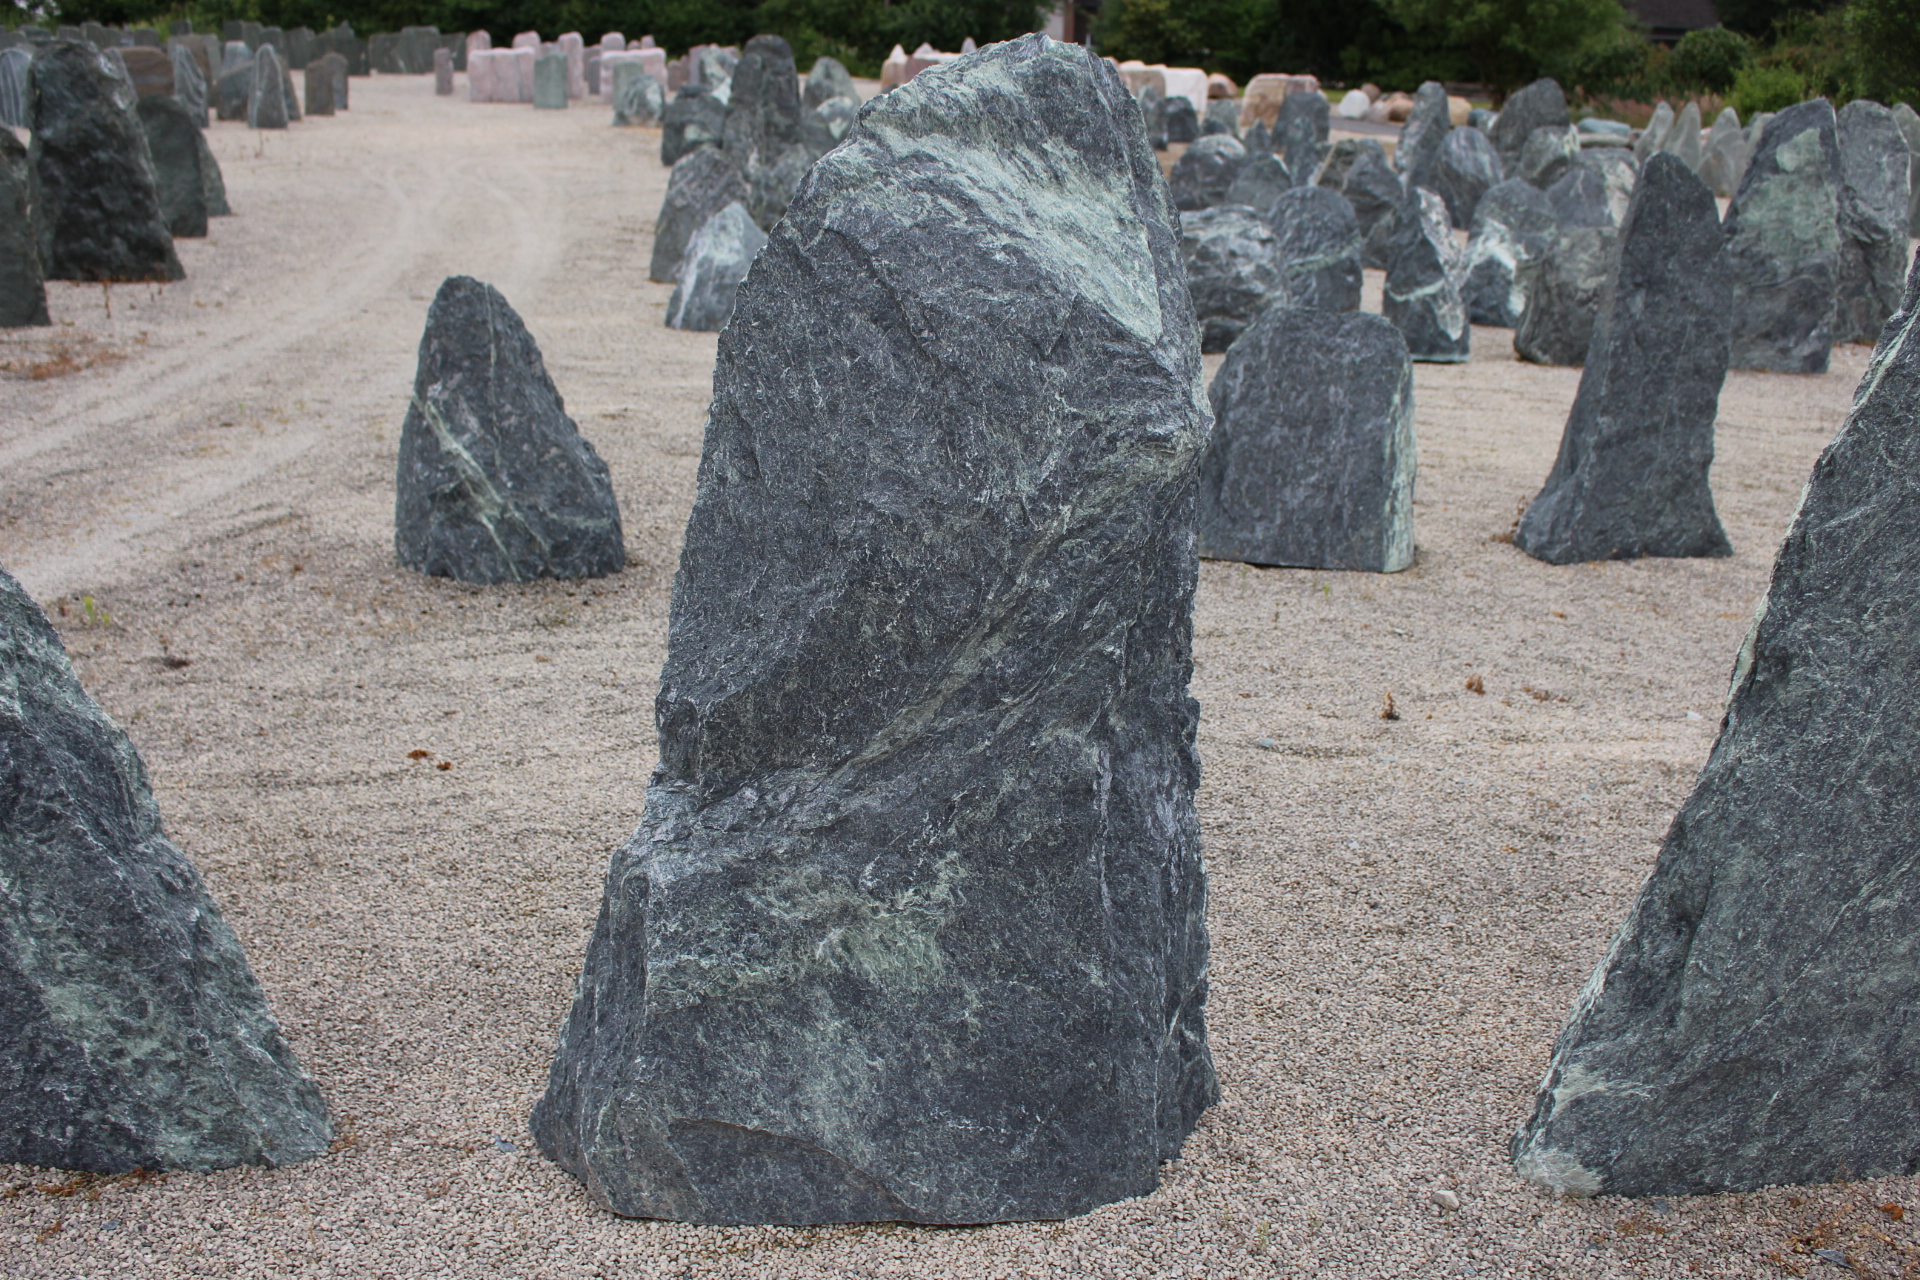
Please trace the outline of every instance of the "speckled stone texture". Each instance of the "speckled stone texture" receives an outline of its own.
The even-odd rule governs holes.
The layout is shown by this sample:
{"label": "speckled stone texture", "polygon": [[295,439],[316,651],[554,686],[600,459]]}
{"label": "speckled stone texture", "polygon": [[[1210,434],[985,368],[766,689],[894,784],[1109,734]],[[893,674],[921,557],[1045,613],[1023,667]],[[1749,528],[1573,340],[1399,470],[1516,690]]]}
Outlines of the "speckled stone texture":
{"label": "speckled stone texture", "polygon": [[1399,330],[1379,316],[1356,313],[1339,316],[1278,305],[1262,314],[1230,352],[1210,390],[1215,423],[1200,475],[1198,506],[1201,556],[1256,564],[1395,573],[1413,563],[1413,498],[1416,469],[1411,362]]}
{"label": "speckled stone texture", "polygon": [[198,127],[204,129],[209,123],[207,82],[191,49],[178,41],[171,43],[168,55],[172,63],[173,77],[173,97],[178,100]]}
{"label": "speckled stone texture", "polygon": [[30,127],[28,69],[32,59],[31,51],[21,48],[0,49],[0,125],[22,128]]}
{"label": "speckled stone texture", "polygon": [[1502,165],[1499,157],[1483,133],[1472,126],[1451,129],[1446,136],[1433,172],[1432,187],[1442,197],[1454,227],[1463,229],[1471,227],[1474,213],[1485,192],[1502,180]]}
{"label": "speckled stone texture", "polygon": [[1512,175],[1544,190],[1560,179],[1581,152],[1581,143],[1577,131],[1570,127],[1544,127],[1535,130],[1528,139],[1515,166],[1508,170]]}
{"label": "speckled stone texture", "polygon": [[686,154],[700,147],[721,145],[727,113],[727,100],[715,95],[711,87],[703,84],[690,84],[681,87],[667,107],[662,125],[661,163],[672,167]]}
{"label": "speckled stone texture", "polygon": [[401,564],[423,573],[481,584],[606,576],[624,567],[624,551],[618,510],[606,466],[567,415],[531,335],[505,299],[489,285],[459,275],[445,280],[428,312],[414,388],[399,442],[396,501],[396,553]]}
{"label": "speckled stone texture", "polygon": [[204,142],[186,107],[172,97],[144,97],[135,109],[146,138],[163,217],[172,236],[186,238],[205,237],[208,223],[207,186],[200,168]]}
{"label": "speckled stone texture", "polygon": [[283,1039],[242,951],[189,859],[165,836],[140,757],[127,736],[82,689],[57,635],[35,603],[11,576],[0,569],[0,885],[0,1134],[0,1161],[111,1174],[136,1169],[202,1169],[295,1162],[326,1152],[332,1133],[322,1098]]}
{"label": "speckled stone texture", "polygon": [[748,41],[732,75],[728,110],[723,129],[723,148],[746,173],[749,190],[748,209],[762,229],[770,229],[784,213],[812,159],[803,142],[800,86],[791,49],[782,37],[761,34]]}
{"label": "speckled stone texture", "polygon": [[1920,493],[1912,483],[1920,461],[1920,273],[1915,274],[1865,373],[1846,423],[1815,465],[1750,634],[1737,655],[1721,734],[1623,927],[1580,995],[1556,1045],[1533,1115],[1512,1143],[1517,1170],[1536,1183],[1581,1194],[1672,1195],[1911,1174],[1920,1162],[1920,1020],[1920,944],[1911,923],[1920,912],[1912,811],[1920,721],[1899,711],[1912,696],[1919,635]]}
{"label": "speckled stone texture", "polygon": [[31,186],[27,150],[10,130],[0,129],[0,329],[50,325],[38,241],[31,217]]}
{"label": "speckled stone texture", "polygon": [[744,174],[732,156],[721,149],[703,147],[687,153],[673,166],[663,204],[655,224],[655,235],[648,277],[658,283],[673,283],[679,279],[683,259],[693,234],[715,214],[732,203],[748,201],[748,187]]}
{"label": "speckled stone texture", "polygon": [[852,77],[845,66],[836,59],[824,56],[816,59],[802,86],[801,103],[803,110],[812,110],[835,98],[858,96]]}
{"label": "speckled stone texture", "polygon": [[251,77],[246,112],[247,122],[250,128],[275,130],[288,128],[291,117],[287,109],[287,97],[279,57],[271,45],[263,45],[255,53],[251,63]]}
{"label": "speckled stone texture", "polygon": [[1225,352],[1259,313],[1273,301],[1287,299],[1286,279],[1276,236],[1266,221],[1246,206],[1226,205],[1182,215],[1179,224],[1182,250],[1195,316],[1201,327],[1201,349],[1206,354]]}
{"label": "speckled stone texture", "polygon": [[82,41],[57,40],[38,53],[31,66],[34,129],[29,150],[36,227],[40,238],[40,259],[47,279],[93,282],[172,281],[185,276],[162,214],[145,138],[135,115],[115,102],[113,78],[101,53]]}
{"label": "speckled stone texture", "polygon": [[1271,137],[1272,150],[1283,157],[1297,186],[1313,183],[1327,154],[1330,131],[1330,106],[1324,95],[1316,91],[1294,91],[1280,105]]}
{"label": "speckled stone texture", "polygon": [[1168,176],[1169,185],[1176,208],[1182,211],[1199,210],[1222,204],[1248,158],[1247,150],[1239,140],[1227,135],[1212,135],[1190,146],[1173,166]]}
{"label": "speckled stone texture", "polygon": [[1584,363],[1620,241],[1617,227],[1573,227],[1557,233],[1545,255],[1523,268],[1518,277],[1527,297],[1513,339],[1514,352],[1526,361],[1543,365],[1579,366]]}
{"label": "speckled stone texture", "polygon": [[1365,267],[1384,269],[1389,265],[1389,254],[1399,209],[1406,201],[1406,188],[1386,160],[1383,150],[1376,147],[1360,151],[1349,166],[1338,189],[1353,207],[1363,238],[1362,260]]}
{"label": "speckled stone texture", "polygon": [[1528,269],[1548,252],[1559,229],[1547,194],[1520,178],[1512,178],[1491,189],[1479,203],[1466,253],[1462,293],[1471,323],[1512,329],[1525,309],[1525,281]]}
{"label": "speckled stone texture", "polygon": [[759,250],[767,244],[767,236],[758,228],[744,203],[732,202],[716,213],[697,230],[688,244],[679,278],[666,312],[665,325],[681,330],[720,331],[732,313],[738,289]]}
{"label": "speckled stone texture", "polygon": [[1469,359],[1471,332],[1458,286],[1463,267],[1444,204],[1436,193],[1422,188],[1409,192],[1405,206],[1397,216],[1383,294],[1383,315],[1400,330],[1412,360],[1458,364]]}
{"label": "speckled stone texture", "polygon": [[1730,242],[1734,284],[1731,368],[1778,372],[1823,373],[1828,367],[1833,336],[1840,258],[1837,123],[1831,104],[1823,98],[1786,108],[1767,124],[1724,223]]}
{"label": "speckled stone texture", "polygon": [[1291,190],[1277,198],[1268,214],[1287,281],[1286,291],[1294,305],[1329,311],[1354,311],[1360,308],[1363,277],[1360,259],[1361,241],[1358,222],[1348,201],[1326,188],[1310,186]]}
{"label": "speckled stone texture", "polygon": [[1189,99],[1183,95],[1174,95],[1166,101],[1165,110],[1166,137],[1169,144],[1195,142],[1201,134],[1198,112]]}
{"label": "speckled stone texture", "polygon": [[1910,161],[1910,188],[1909,225],[1910,235],[1914,227],[1920,227],[1920,113],[1907,103],[1898,103],[1892,109],[1892,115],[1907,144]]}
{"label": "speckled stone texture", "polygon": [[1875,102],[1856,99],[1838,112],[1836,138],[1839,154],[1839,245],[1834,330],[1834,342],[1874,343],[1888,318],[1900,307],[1909,256],[1908,216],[1910,164],[1906,142],[1891,111]]}
{"label": "speckled stone texture", "polygon": [[1252,209],[1264,217],[1269,213],[1282,194],[1293,189],[1294,184],[1283,160],[1269,151],[1250,155],[1227,191],[1223,203]]}
{"label": "speckled stone texture", "polygon": [[657,713],[661,757],[639,831],[613,856],[601,913],[533,1130],[541,1149],[582,1180],[592,1201],[622,1214],[715,1223],[883,1220],[956,1223],[1063,1217],[1146,1192],[1217,1092],[1205,1037],[1205,885],[1194,810],[1196,706],[1189,697],[1195,471],[1208,434],[1200,355],[1167,191],[1134,104],[1112,67],[1083,48],[1029,36],[968,55],[874,100],[845,145],[821,160],[758,260],[721,338],[699,485],[678,573]]}
{"label": "speckled stone texture", "polygon": [[617,126],[650,126],[659,124],[664,120],[667,104],[665,92],[658,78],[636,62],[615,63],[612,72],[613,124]]}
{"label": "speckled stone texture", "polygon": [[1518,166],[1527,143],[1536,130],[1543,128],[1566,129],[1572,122],[1563,90],[1556,80],[1546,78],[1534,82],[1510,95],[1502,106],[1490,133],[1490,140],[1501,159],[1508,176],[1519,176]]}
{"label": "speckled stone texture", "polygon": [[1541,491],[1525,509],[1513,545],[1531,556],[1555,564],[1646,556],[1728,556],[1733,552],[1714,507],[1709,484],[1718,401],[1727,366],[1731,280],[1717,206],[1710,190],[1673,154],[1662,152],[1648,161],[1620,235],[1617,267],[1608,283],[1556,461]]}
{"label": "speckled stone texture", "polygon": [[1446,137],[1452,128],[1446,92],[1439,82],[1429,81],[1422,84],[1415,94],[1412,111],[1400,134],[1393,158],[1393,167],[1403,178],[1409,188],[1432,187]]}
{"label": "speckled stone texture", "polygon": [[1730,107],[1721,110],[1710,131],[1704,147],[1700,175],[1717,197],[1731,199],[1737,191],[1748,162],[1745,134],[1735,110]]}

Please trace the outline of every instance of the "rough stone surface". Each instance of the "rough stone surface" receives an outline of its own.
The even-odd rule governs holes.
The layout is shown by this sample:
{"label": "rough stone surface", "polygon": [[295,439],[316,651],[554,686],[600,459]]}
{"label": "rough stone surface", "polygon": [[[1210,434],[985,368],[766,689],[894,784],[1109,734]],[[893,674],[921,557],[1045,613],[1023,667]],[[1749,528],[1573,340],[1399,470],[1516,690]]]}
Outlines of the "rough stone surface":
{"label": "rough stone surface", "polygon": [[319,1091],[286,1044],[240,947],[193,864],[165,835],[141,759],[126,735],[82,689],[57,635],[35,603],[11,576],[0,569],[0,880],[8,889],[0,899],[0,1161],[101,1173],[293,1163],[326,1152],[332,1132]]}
{"label": "rough stone surface", "polygon": [[1383,150],[1360,152],[1348,171],[1340,192],[1353,207],[1363,238],[1363,266],[1381,269],[1387,268],[1399,211],[1406,201],[1407,193],[1402,181],[1387,162]]}
{"label": "rough stone surface", "polygon": [[1594,227],[1610,227],[1616,225],[1604,178],[1595,169],[1575,164],[1545,192],[1559,224],[1562,228]]}
{"label": "rough stone surface", "polygon": [[1562,227],[1545,255],[1518,273],[1527,298],[1512,342],[1517,355],[1532,363],[1577,367],[1584,363],[1619,243],[1619,229],[1609,225],[1600,227]]}
{"label": "rough stone surface", "polygon": [[1530,268],[1549,252],[1559,227],[1547,194],[1520,178],[1512,178],[1492,188],[1479,204],[1466,253],[1462,292],[1470,323],[1515,328],[1525,308],[1526,282]]}
{"label": "rough stone surface", "polygon": [[1873,101],[1859,100],[1848,103],[1837,115],[1839,244],[1833,341],[1870,344],[1877,341],[1887,320],[1901,305],[1909,254],[1910,158],[1904,138],[1890,110]]}
{"label": "rough stone surface", "polygon": [[1621,930],[1582,992],[1557,1042],[1533,1115],[1512,1142],[1518,1172],[1557,1191],[1641,1196],[1716,1192],[1911,1174],[1920,1137],[1920,1109],[1911,1066],[1920,1056],[1920,977],[1912,922],[1920,911],[1920,882],[1912,874],[1911,762],[1920,754],[1920,722],[1900,711],[1913,696],[1920,597],[1909,589],[1920,553],[1920,494],[1911,482],[1920,467],[1920,274],[1915,274],[1859,388],[1851,414],[1817,463],[1773,569],[1769,590],[1736,660],[1720,735]]}
{"label": "rough stone surface", "polygon": [[1422,84],[1415,95],[1413,108],[1400,134],[1393,158],[1393,167],[1403,178],[1409,189],[1432,188],[1447,134],[1452,130],[1450,110],[1444,87],[1437,82],[1429,81]]}
{"label": "rough stone surface", "polygon": [[1698,103],[1689,101],[1678,115],[1657,149],[1659,153],[1672,154],[1681,160],[1690,171],[1697,172],[1703,158],[1702,139],[1702,118]]}
{"label": "rough stone surface", "polygon": [[286,129],[291,119],[287,109],[286,89],[278,56],[271,45],[264,45],[255,53],[251,66],[251,78],[246,117],[249,127],[257,129]]}
{"label": "rough stone surface", "polygon": [[1555,464],[1541,492],[1523,513],[1513,545],[1538,559],[1557,564],[1648,556],[1727,556],[1733,551],[1714,509],[1709,482],[1718,398],[1726,374],[1732,285],[1715,197],[1675,154],[1661,153],[1649,160],[1620,236],[1617,268],[1609,283]]}
{"label": "rough stone surface", "polygon": [[1228,135],[1212,135],[1193,144],[1172,167],[1168,180],[1175,206],[1182,211],[1198,210],[1222,204],[1248,158],[1248,153],[1240,141]]}
{"label": "rough stone surface", "polygon": [[1362,153],[1373,152],[1384,162],[1385,152],[1378,140],[1370,139],[1342,138],[1332,143],[1318,175],[1314,180],[1317,184],[1338,192],[1343,190],[1356,162]]}
{"label": "rough stone surface", "polygon": [[1294,91],[1281,103],[1272,132],[1272,150],[1283,157],[1297,185],[1306,185],[1314,182],[1327,153],[1330,128],[1330,104],[1321,93],[1309,91]]}
{"label": "rough stone surface", "polygon": [[1920,226],[1920,113],[1903,101],[1892,108],[1893,117],[1907,143],[1910,159],[1910,183],[1909,230]]}
{"label": "rough stone surface", "polygon": [[33,57],[28,50],[20,48],[0,49],[0,126],[30,128],[30,118],[28,69]]}
{"label": "rough stone surface", "polygon": [[1166,187],[1119,75],[1085,49],[1031,36],[984,49],[875,99],[847,142],[822,160],[757,262],[720,341],[700,480],[678,573],[658,713],[660,758],[639,832],[613,856],[604,903],[533,1132],[541,1147],[614,1212],[706,1222],[983,1221],[1062,1217],[1147,1191],[1217,1091],[1205,1042],[1205,884],[1194,812],[1196,707],[1189,697],[1194,477],[1207,432],[1200,357]]}
{"label": "rough stone surface", "polygon": [[1675,114],[1670,104],[1663,100],[1657,103],[1653,116],[1634,143],[1633,150],[1635,160],[1642,163],[1661,149],[1674,126]]}
{"label": "rough stone surface", "polygon": [[454,56],[450,49],[440,48],[433,51],[433,73],[435,81],[435,92],[437,96],[451,96],[454,91]]}
{"label": "rough stone surface", "polygon": [[554,52],[538,56],[534,61],[533,104],[538,109],[565,109],[568,104],[568,60],[564,53]]}
{"label": "rough stone surface", "polygon": [[658,78],[636,62],[615,63],[613,73],[614,125],[619,126],[649,126],[662,124],[667,107],[665,92]]}
{"label": "rough stone surface", "polygon": [[817,107],[809,108],[803,115],[801,125],[802,146],[810,163],[839,145],[850,131],[862,105],[856,95],[829,98]]}
{"label": "rough stone surface", "polygon": [[1710,131],[1704,149],[1699,174],[1716,196],[1729,199],[1736,193],[1748,161],[1745,133],[1733,108],[1729,107],[1722,110]]}
{"label": "rough stone surface", "polygon": [[201,132],[185,106],[172,97],[142,97],[136,108],[152,163],[161,213],[173,237],[197,238],[206,236],[208,219],[207,186],[200,168],[204,148]]}
{"label": "rough stone surface", "polygon": [[1264,218],[1248,207],[1230,204],[1182,215],[1180,222],[1181,245],[1194,311],[1201,328],[1201,350],[1209,355],[1226,351],[1260,312],[1274,301],[1287,299],[1286,277],[1276,236]]}
{"label": "rough stone surface", "polygon": [[666,323],[669,328],[715,332],[723,329],[732,312],[739,287],[768,237],[755,223],[745,204],[737,201],[719,211],[695,232],[687,247],[680,275],[667,309]]}
{"label": "rough stone surface", "polygon": [[1445,136],[1438,161],[1433,170],[1432,188],[1442,197],[1454,226],[1462,229],[1470,227],[1479,201],[1486,191],[1502,180],[1501,160],[1481,130],[1470,127],[1452,128]]}
{"label": "rough stone surface", "polygon": [[785,40],[775,35],[759,35],[749,40],[732,74],[728,109],[723,128],[723,145],[746,167],[757,161],[772,164],[786,151],[799,143],[802,110],[798,78],[791,48]]}
{"label": "rough stone surface", "polygon": [[1360,256],[1362,242],[1358,224],[1351,205],[1339,195],[1321,186],[1294,188],[1276,200],[1268,215],[1287,280],[1287,291],[1292,303],[1301,307],[1335,312],[1359,310],[1363,277]]}
{"label": "rough stone surface", "polygon": [[1169,144],[1194,142],[1202,135],[1198,113],[1192,102],[1185,95],[1176,94],[1166,100],[1165,111],[1166,138]]}
{"label": "rough stone surface", "polygon": [[671,167],[689,152],[702,147],[721,145],[727,114],[727,103],[705,84],[689,84],[681,87],[665,111],[661,147],[661,163]]}
{"label": "rough stone surface", "polygon": [[136,116],[115,102],[111,77],[101,53],[83,42],[56,40],[33,59],[33,133],[29,151],[40,258],[47,279],[98,282],[178,280],[184,276],[162,213],[146,140]]}
{"label": "rough stone surface", "polygon": [[1543,128],[1566,129],[1572,122],[1563,90],[1556,80],[1546,78],[1534,82],[1510,95],[1502,106],[1490,133],[1490,140],[1501,158],[1505,172],[1510,176],[1520,176],[1518,169],[1525,149],[1535,131]]}
{"label": "rough stone surface", "polygon": [[1168,150],[1168,145],[1165,95],[1157,88],[1149,84],[1140,92],[1137,102],[1149,144],[1157,151]]}
{"label": "rough stone surface", "polygon": [[39,245],[31,215],[31,181],[27,150],[9,129],[0,129],[0,329],[51,324],[47,309]]}
{"label": "rough stone surface", "polygon": [[1585,169],[1599,176],[1608,219],[1612,225],[1618,226],[1624,222],[1638,174],[1639,164],[1625,148],[1586,149],[1573,161],[1574,167]]}
{"label": "rough stone surface", "polygon": [[802,90],[801,105],[806,110],[817,108],[831,99],[847,97],[859,98],[849,71],[842,63],[832,57],[819,57],[809,72]]}
{"label": "rough stone surface", "polygon": [[196,131],[195,142],[200,154],[200,171],[203,183],[203,193],[208,215],[212,217],[230,216],[233,212],[227,199],[222,172],[206,140],[205,131]]}
{"label": "rough stone surface", "polygon": [[736,202],[745,203],[749,195],[745,176],[729,154],[717,148],[700,148],[682,158],[673,168],[665,198],[655,225],[654,245],[648,277],[659,284],[678,281],[684,255],[694,233],[721,210]]}
{"label": "rough stone surface", "polygon": [[1229,97],[1211,101],[1202,124],[1202,135],[1223,134],[1240,137],[1240,130],[1238,121],[1239,111],[1237,102]]}
{"label": "rough stone surface", "polygon": [[625,565],[621,526],[607,468],[567,414],[530,333],[499,292],[484,283],[458,275],[445,280],[428,312],[411,404],[402,427],[397,475],[396,550],[400,564],[423,573],[482,584],[612,575]]}
{"label": "rough stone surface", "polygon": [[158,48],[128,47],[116,51],[137,97],[172,96],[174,92],[173,60],[165,51]]}
{"label": "rough stone surface", "polygon": [[1581,151],[1580,135],[1572,127],[1543,127],[1535,130],[1528,138],[1515,165],[1508,168],[1510,173],[1544,190],[1550,187],[1563,176]]}
{"label": "rough stone surface", "polygon": [[1832,106],[1823,98],[1788,107],[1767,124],[1724,223],[1730,242],[1734,287],[1731,368],[1820,374],[1827,370],[1833,337],[1840,259],[1837,122]]}
{"label": "rough stone surface", "polygon": [[173,97],[181,103],[197,127],[204,129],[209,124],[208,93],[207,82],[191,49],[178,41],[170,45],[169,54],[173,70]]}
{"label": "rough stone surface", "polygon": [[336,52],[331,52],[310,63],[307,71],[312,75],[321,69],[332,79],[331,103],[335,112],[346,111],[349,106],[349,62],[345,56]]}
{"label": "rough stone surface", "polygon": [[1406,204],[1396,218],[1383,294],[1383,315],[1400,329],[1412,360],[1458,364],[1469,358],[1471,332],[1457,282],[1461,273],[1460,253],[1441,197],[1427,189],[1409,191]]}
{"label": "rough stone surface", "polygon": [[213,91],[214,107],[219,120],[246,120],[252,91],[253,79],[253,55],[246,45],[237,41],[226,44],[220,71]]}
{"label": "rough stone surface", "polygon": [[[329,117],[335,114],[333,99],[333,79],[322,66],[315,65],[303,75],[305,95],[305,115],[312,117]],[[476,66],[485,65],[490,68],[491,64],[476,64]]]}
{"label": "rough stone surface", "polygon": [[1223,204],[1246,206],[1265,217],[1282,194],[1294,188],[1292,178],[1282,158],[1270,152],[1250,154],[1226,193]]}
{"label": "rough stone surface", "polygon": [[1210,388],[1215,424],[1200,472],[1198,506],[1200,556],[1255,564],[1395,573],[1413,563],[1413,499],[1416,470],[1412,369],[1399,329],[1379,316],[1353,313],[1336,317],[1300,308],[1279,305],[1263,312],[1229,354]]}

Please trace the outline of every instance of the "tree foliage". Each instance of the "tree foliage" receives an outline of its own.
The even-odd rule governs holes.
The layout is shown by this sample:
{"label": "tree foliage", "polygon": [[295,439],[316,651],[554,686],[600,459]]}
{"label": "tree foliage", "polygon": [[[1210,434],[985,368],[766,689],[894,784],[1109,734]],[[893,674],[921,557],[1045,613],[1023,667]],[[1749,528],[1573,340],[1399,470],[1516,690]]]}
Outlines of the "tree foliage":
{"label": "tree foliage", "polygon": [[1688,32],[1677,44],[1667,64],[1668,74],[1676,86],[1689,90],[1723,94],[1730,90],[1739,74],[1752,60],[1752,49],[1743,37],[1721,26]]}
{"label": "tree foliage", "polygon": [[1905,102],[1920,110],[1920,0],[1856,0],[1847,13],[1847,26],[1861,93],[1887,104]]}
{"label": "tree foliage", "polygon": [[1458,49],[1478,80],[1501,93],[1517,88],[1544,74],[1568,78],[1583,56],[1617,38],[1627,20],[1618,0],[1390,0],[1390,10],[1414,36],[1429,43]]}

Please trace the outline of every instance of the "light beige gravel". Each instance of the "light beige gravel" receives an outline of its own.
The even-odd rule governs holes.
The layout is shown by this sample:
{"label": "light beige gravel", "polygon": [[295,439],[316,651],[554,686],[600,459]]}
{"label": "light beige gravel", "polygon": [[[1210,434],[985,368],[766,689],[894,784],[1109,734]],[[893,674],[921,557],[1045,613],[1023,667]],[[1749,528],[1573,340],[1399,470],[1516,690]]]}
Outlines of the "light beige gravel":
{"label": "light beige gravel", "polygon": [[[54,330],[0,335],[0,558],[56,617],[85,682],[144,752],[170,831],[206,873],[302,1059],[323,1085],[341,1129],[335,1153],[297,1168],[98,1181],[0,1166],[0,1273],[15,1277],[341,1276],[1772,1276],[1825,1268],[1808,1250],[1840,1247],[1870,1276],[1915,1275],[1920,1241],[1880,1205],[1920,1210],[1917,1180],[1664,1202],[1559,1201],[1515,1181],[1504,1156],[1570,1001],[1619,922],[1714,736],[1730,662],[1812,459],[1841,422],[1867,351],[1848,347],[1821,378],[1733,374],[1723,396],[1715,490],[1738,554],[1731,560],[1543,566],[1499,539],[1547,472],[1579,372],[1516,364],[1504,331],[1478,330],[1470,365],[1418,367],[1418,563],[1393,577],[1203,565],[1196,620],[1205,832],[1213,879],[1213,1044],[1225,1093],[1155,1194],[1068,1222],[938,1230],[889,1226],[724,1230],[619,1220],[589,1207],[576,1184],[532,1150],[526,1129],[595,911],[607,852],[635,826],[655,750],[651,720],[672,572],[692,491],[715,338],[661,327],[668,290],[644,279],[663,184],[655,131],[611,129],[604,107],[551,112],[434,98],[426,78],[356,80],[351,113],[269,136],[224,123],[211,132],[238,215],[181,248],[189,279],[168,288],[50,288]],[[477,589],[399,571],[390,548],[393,458],[427,300],[456,271],[491,281],[521,310],[580,426],[610,463],[626,523],[631,566],[604,582]]]}

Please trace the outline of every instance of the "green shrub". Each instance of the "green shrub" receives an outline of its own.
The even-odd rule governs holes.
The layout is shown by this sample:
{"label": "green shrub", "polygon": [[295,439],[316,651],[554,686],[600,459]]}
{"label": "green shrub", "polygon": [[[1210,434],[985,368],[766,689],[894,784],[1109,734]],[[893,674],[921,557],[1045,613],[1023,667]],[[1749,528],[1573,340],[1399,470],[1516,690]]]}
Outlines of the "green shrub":
{"label": "green shrub", "polygon": [[1746,39],[1722,26],[1689,31],[1677,44],[1668,63],[1668,73],[1675,85],[1684,89],[1723,94],[1731,89],[1739,73],[1752,62],[1752,53]]}
{"label": "green shrub", "polygon": [[1856,0],[1847,11],[1847,28],[1859,80],[1861,93],[1888,104],[1904,101],[1920,110],[1920,0]]}
{"label": "green shrub", "polygon": [[1739,73],[1728,96],[1728,104],[1734,107],[1743,120],[1749,120],[1756,112],[1778,111],[1807,99],[1809,95],[1807,83],[1798,73],[1787,67],[1750,65]]}
{"label": "green shrub", "polygon": [[1659,49],[1637,33],[1622,29],[1605,38],[1590,42],[1567,60],[1564,88],[1577,89],[1594,96],[1640,96]]}

